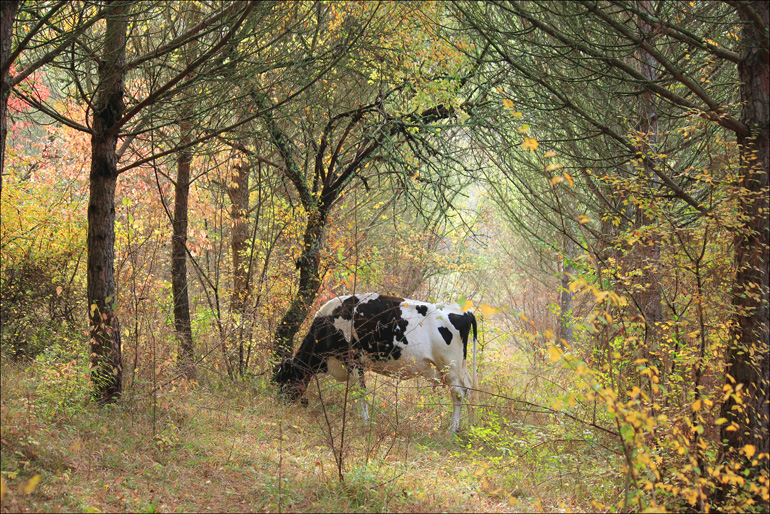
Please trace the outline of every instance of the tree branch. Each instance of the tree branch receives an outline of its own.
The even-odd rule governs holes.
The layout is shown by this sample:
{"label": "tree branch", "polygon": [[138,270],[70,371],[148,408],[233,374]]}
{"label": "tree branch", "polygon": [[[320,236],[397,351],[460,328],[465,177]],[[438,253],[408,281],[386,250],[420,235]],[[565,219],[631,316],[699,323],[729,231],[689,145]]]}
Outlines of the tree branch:
{"label": "tree branch", "polygon": [[221,40],[208,51],[203,54],[197,59],[191,63],[182,71],[164,85],[154,92],[149,94],[144,100],[140,102],[121,118],[110,131],[112,136],[134,116],[147,106],[159,100],[164,94],[207,60],[218,52],[233,36],[246,18],[249,12],[253,9],[254,5],[249,3],[238,20],[233,25],[231,29],[223,36]]}
{"label": "tree branch", "polygon": [[595,4],[586,4],[588,10],[611,26],[624,37],[633,42],[644,50],[655,59],[677,80],[688,88],[704,102],[713,113],[717,114],[720,120],[724,120],[721,125],[733,131],[742,134],[745,130],[747,136],[749,130],[745,125],[724,113],[722,108],[712,99],[710,95],[693,80],[687,76],[659,51],[650,44],[648,40],[637,37],[625,26],[620,24],[609,16],[601,9],[597,8]]}
{"label": "tree branch", "polygon": [[520,8],[519,3],[510,3],[508,8],[515,14],[531,23],[532,25],[563,43],[574,48],[587,55],[604,62],[627,75],[639,83],[646,89],[678,105],[698,112],[705,117],[732,131],[746,136],[750,133],[747,127],[731,117],[705,109],[695,104],[655,82],[649,80],[642,74],[629,65],[618,59],[607,56],[600,51],[566,35],[548,24],[538,19],[528,12]]}
{"label": "tree branch", "polygon": [[5,70],[10,68],[10,66],[26,47],[29,42],[40,29],[49,19],[65,5],[70,2],[63,0],[54,5],[38,22],[35,26],[30,29],[26,37],[20,42],[16,48],[2,65],[2,69]]}

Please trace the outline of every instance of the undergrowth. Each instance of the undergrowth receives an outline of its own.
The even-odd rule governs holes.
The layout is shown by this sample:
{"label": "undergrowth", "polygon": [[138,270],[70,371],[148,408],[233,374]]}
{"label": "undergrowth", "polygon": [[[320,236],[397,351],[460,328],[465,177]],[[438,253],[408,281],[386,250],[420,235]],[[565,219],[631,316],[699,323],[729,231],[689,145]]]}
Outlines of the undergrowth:
{"label": "undergrowth", "polygon": [[623,487],[616,473],[617,457],[602,436],[579,423],[530,406],[550,403],[557,395],[521,357],[501,352],[481,363],[483,380],[469,410],[463,409],[463,427],[456,437],[446,432],[451,413],[447,392],[420,379],[398,382],[371,375],[366,397],[372,420],[364,423],[351,390],[345,403],[345,386],[323,377],[308,389],[309,407],[281,404],[265,375],[237,384],[201,368],[198,383],[177,382],[153,393],[150,384],[136,383],[116,405],[99,408],[88,400],[87,366],[81,356],[51,350],[29,364],[2,362],[2,475],[6,488],[2,511],[179,511],[405,512],[584,511],[617,500]]}

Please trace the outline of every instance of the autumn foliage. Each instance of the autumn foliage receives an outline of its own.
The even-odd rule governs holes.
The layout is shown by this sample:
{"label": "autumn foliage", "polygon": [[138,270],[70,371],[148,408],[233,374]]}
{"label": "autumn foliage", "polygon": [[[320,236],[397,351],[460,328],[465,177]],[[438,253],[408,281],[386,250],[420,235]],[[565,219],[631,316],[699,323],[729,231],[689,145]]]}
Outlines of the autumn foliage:
{"label": "autumn foliage", "polygon": [[[0,333],[2,365],[2,509],[121,510],[518,510],[760,512],[770,502],[770,400],[768,120],[768,8],[763,2],[431,2],[4,2],[2,23],[3,145],[0,232]],[[334,296],[368,291],[458,304],[480,318],[480,353],[468,427],[454,439],[440,435],[443,404],[435,383],[367,377],[367,392],[319,376],[308,389],[308,410],[278,402],[271,376],[278,359],[290,357],[316,310]],[[350,405],[368,401],[374,424],[360,423]],[[209,500],[186,497],[206,477]],[[158,486],[165,465],[183,479]],[[446,499],[435,496],[437,476],[446,484]],[[92,472],[109,488],[92,490]],[[114,456],[137,455],[137,465]]]}

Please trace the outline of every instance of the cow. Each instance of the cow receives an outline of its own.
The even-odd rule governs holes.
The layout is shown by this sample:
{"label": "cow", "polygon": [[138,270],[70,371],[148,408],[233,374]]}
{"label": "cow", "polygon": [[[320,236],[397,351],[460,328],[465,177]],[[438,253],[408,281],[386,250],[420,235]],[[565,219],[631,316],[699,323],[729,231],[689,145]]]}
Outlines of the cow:
{"label": "cow", "polygon": [[[467,366],[468,337],[472,327],[473,333],[473,358],[475,363],[477,340],[477,328],[475,316],[469,312],[463,312],[457,304],[435,304],[374,293],[341,296],[331,299],[318,310],[306,335],[293,358],[284,360],[275,368],[273,378],[284,395],[294,401],[302,397],[313,375],[328,373],[341,383],[357,375],[360,386],[365,389],[362,372],[366,369],[391,377],[408,378],[419,376],[440,380],[449,387],[454,409],[449,431],[454,434],[459,428],[462,402],[472,385]],[[364,404],[362,408],[365,419],[369,416]]]}

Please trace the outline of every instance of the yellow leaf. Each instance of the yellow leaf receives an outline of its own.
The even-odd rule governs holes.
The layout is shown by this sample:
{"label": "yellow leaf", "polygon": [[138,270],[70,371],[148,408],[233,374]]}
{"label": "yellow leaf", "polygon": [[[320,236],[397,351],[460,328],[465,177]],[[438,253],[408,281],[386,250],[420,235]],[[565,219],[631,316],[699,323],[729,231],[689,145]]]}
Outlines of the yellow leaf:
{"label": "yellow leaf", "polygon": [[524,134],[528,132],[530,127],[529,125],[525,124],[518,128],[517,130],[519,134]]}
{"label": "yellow leaf", "polygon": [[460,305],[461,308],[463,312],[465,312],[469,310],[473,307],[473,301],[468,299],[465,299]]}
{"label": "yellow leaf", "polygon": [[538,141],[532,138],[526,137],[522,143],[522,148],[532,151],[536,150],[539,145]]}
{"label": "yellow leaf", "polygon": [[485,318],[489,318],[490,317],[496,313],[499,312],[499,309],[490,306],[485,304],[480,304],[479,308],[482,314]]}
{"label": "yellow leaf", "polygon": [[580,224],[585,224],[590,222],[590,217],[589,219],[586,215],[582,215],[582,214],[578,216],[578,220]]}
{"label": "yellow leaf", "polygon": [[28,480],[22,487],[22,492],[27,495],[31,494],[35,489],[41,479],[41,474],[36,474]]}
{"label": "yellow leaf", "polygon": [[715,422],[716,425],[720,425],[725,423],[728,421],[727,418],[725,418],[721,417],[723,418],[718,418]]}
{"label": "yellow leaf", "polygon": [[0,501],[4,500],[6,495],[7,490],[6,483],[4,479],[5,478],[0,477]]}
{"label": "yellow leaf", "polygon": [[515,107],[514,106],[514,102],[509,99],[503,99],[503,103],[506,107],[511,108]]}
{"label": "yellow leaf", "polygon": [[557,347],[553,346],[551,346],[548,350],[550,360],[552,361],[556,361],[560,358],[563,353],[562,350]]}
{"label": "yellow leaf", "polygon": [[753,445],[749,444],[745,446],[744,445],[743,452],[747,458],[751,458],[755,453],[757,448]]}
{"label": "yellow leaf", "polygon": [[565,172],[564,174],[564,178],[569,182],[570,186],[570,187],[574,186],[574,179],[569,174]]}
{"label": "yellow leaf", "polygon": [[701,400],[699,399],[700,400],[696,400],[692,405],[693,412],[697,412],[701,407]]}
{"label": "yellow leaf", "polygon": [[519,112],[515,112],[513,113],[514,117],[519,118],[523,117],[523,113]]}
{"label": "yellow leaf", "polygon": [[559,176],[555,176],[551,178],[551,184],[554,185],[563,181],[564,179],[563,177]]}
{"label": "yellow leaf", "polygon": [[558,154],[554,151],[549,151],[545,153],[545,157],[548,158],[554,157]]}
{"label": "yellow leaf", "polygon": [[546,165],[545,171],[548,172],[553,171],[557,169],[559,169],[563,167],[561,164],[551,164],[547,166]]}

